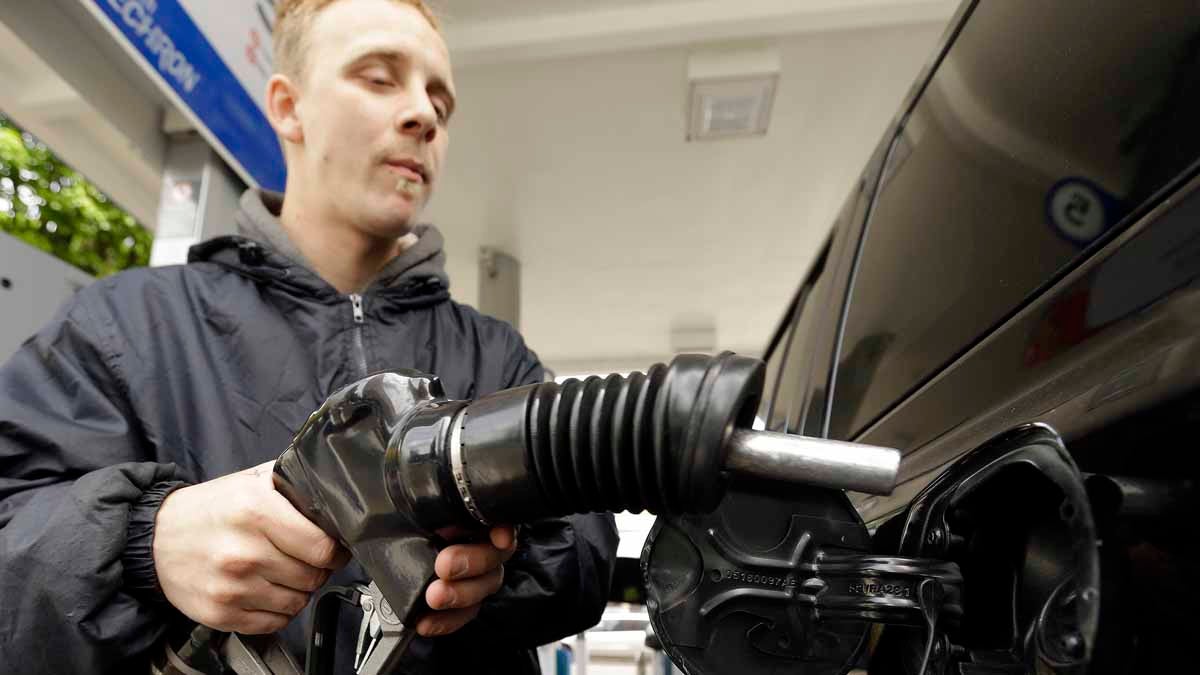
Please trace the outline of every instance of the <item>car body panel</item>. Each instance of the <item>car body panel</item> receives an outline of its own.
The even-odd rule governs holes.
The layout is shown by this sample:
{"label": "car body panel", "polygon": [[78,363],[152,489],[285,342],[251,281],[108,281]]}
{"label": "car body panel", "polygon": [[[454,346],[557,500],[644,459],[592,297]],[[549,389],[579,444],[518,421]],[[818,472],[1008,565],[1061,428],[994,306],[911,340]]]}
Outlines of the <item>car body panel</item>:
{"label": "car body panel", "polygon": [[[925,73],[915,83],[837,217],[826,257],[804,279],[766,354],[772,384],[758,413],[764,428],[897,448],[903,453],[897,487],[888,497],[850,493],[855,508],[874,535],[873,550],[882,555],[902,554],[902,531],[923,491],[944,483],[994,441],[1035,425],[1054,434],[1070,457],[1069,493],[1087,492],[1095,524],[1100,572],[1100,618],[1088,673],[1180,672],[1194,660],[1189,651],[1190,610],[1200,599],[1190,580],[1200,566],[1200,545],[1189,535],[1200,500],[1200,456],[1190,450],[1200,423],[1200,129],[1200,18],[1193,1],[1056,3],[964,2]],[[984,493],[995,524],[1020,511],[1030,527],[1063,520],[1050,498],[1030,507],[1030,482],[999,483]],[[1028,599],[1020,564],[1001,563],[996,575],[969,573],[963,597],[980,598],[1003,588]],[[1040,546],[1023,544],[1019,530],[997,560],[1037,561]],[[947,562],[964,563],[962,549],[945,552]],[[901,632],[890,627],[881,633],[894,643]]]}
{"label": "car body panel", "polygon": [[1189,122],[1200,109],[1200,71],[1195,36],[1200,30],[1200,18],[1191,2],[1157,3],[1148,10],[1113,1],[1089,3],[1084,14],[1072,3],[984,3],[975,7],[909,114],[898,127],[868,222],[841,347],[829,434],[836,438],[853,438],[1044,291],[1046,283],[1088,258],[1102,242],[1131,225],[1138,213],[1200,155],[1200,139]]}

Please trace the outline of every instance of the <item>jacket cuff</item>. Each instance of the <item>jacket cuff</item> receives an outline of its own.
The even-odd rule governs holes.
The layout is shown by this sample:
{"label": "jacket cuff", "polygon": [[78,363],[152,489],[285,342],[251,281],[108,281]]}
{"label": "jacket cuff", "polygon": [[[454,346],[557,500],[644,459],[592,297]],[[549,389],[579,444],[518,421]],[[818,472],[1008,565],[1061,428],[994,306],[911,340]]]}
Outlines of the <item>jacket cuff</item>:
{"label": "jacket cuff", "polygon": [[139,599],[166,604],[166,598],[158,582],[153,555],[153,544],[155,520],[159,509],[167,496],[178,488],[185,487],[188,483],[181,481],[164,481],[153,484],[132,506],[128,522],[126,547],[122,557],[125,590]]}

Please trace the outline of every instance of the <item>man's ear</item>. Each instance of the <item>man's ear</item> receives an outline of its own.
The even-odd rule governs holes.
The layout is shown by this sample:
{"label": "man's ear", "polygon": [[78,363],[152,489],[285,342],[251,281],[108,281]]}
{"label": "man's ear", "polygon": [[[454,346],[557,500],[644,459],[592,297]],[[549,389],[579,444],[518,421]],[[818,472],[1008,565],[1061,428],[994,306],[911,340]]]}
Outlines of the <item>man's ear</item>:
{"label": "man's ear", "polygon": [[299,114],[299,90],[291,80],[285,75],[277,73],[271,77],[267,85],[266,96],[266,110],[269,121],[276,132],[283,140],[293,144],[302,144],[304,139],[303,127]]}

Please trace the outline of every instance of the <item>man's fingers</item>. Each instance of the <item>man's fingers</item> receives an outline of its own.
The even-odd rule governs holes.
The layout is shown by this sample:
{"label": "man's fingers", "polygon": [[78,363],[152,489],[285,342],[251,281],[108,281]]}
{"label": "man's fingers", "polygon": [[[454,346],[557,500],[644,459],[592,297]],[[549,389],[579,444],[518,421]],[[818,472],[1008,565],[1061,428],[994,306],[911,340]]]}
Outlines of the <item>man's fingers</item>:
{"label": "man's fingers", "polygon": [[515,551],[516,543],[515,529],[511,526],[496,526],[491,529],[489,534],[491,542],[497,549],[507,552],[510,556]]}
{"label": "man's fingers", "polygon": [[455,580],[478,576],[499,567],[505,559],[502,551],[488,544],[458,544],[447,547],[440,552],[435,561],[435,572],[440,579],[447,580]]}
{"label": "man's fingers", "polygon": [[249,635],[268,634],[278,632],[288,625],[292,617],[282,614],[267,611],[251,610],[245,610],[236,615],[233,620],[222,626],[209,626],[225,632],[236,632]]}
{"label": "man's fingers", "polygon": [[418,634],[424,637],[434,637],[448,634],[458,630],[476,617],[481,609],[477,604],[471,607],[434,612],[423,617],[418,621],[417,628]]}
{"label": "man's fingers", "polygon": [[308,603],[310,594],[268,582],[263,580],[260,587],[246,597],[244,609],[262,611],[293,617],[301,612]]}
{"label": "man's fingers", "polygon": [[327,581],[331,570],[315,567],[287,555],[277,549],[273,550],[265,555],[260,571],[262,577],[271,582],[294,590],[309,593],[316,591]]}
{"label": "man's fingers", "polygon": [[455,581],[447,581],[438,579],[431,583],[426,592],[426,601],[431,609],[438,610],[467,607],[478,604],[499,590],[503,581],[503,568],[501,567],[481,576]]}
{"label": "man's fingers", "polygon": [[290,502],[279,493],[273,493],[273,502],[264,531],[269,540],[283,553],[315,567],[332,570],[338,570],[348,562],[349,554],[334,540],[292,506]]}

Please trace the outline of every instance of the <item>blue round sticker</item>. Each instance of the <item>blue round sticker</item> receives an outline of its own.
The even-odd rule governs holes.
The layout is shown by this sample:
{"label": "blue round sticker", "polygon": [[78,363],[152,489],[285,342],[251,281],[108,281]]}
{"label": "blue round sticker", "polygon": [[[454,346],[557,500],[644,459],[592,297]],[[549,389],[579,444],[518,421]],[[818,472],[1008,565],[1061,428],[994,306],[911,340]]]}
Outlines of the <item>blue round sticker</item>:
{"label": "blue round sticker", "polygon": [[1051,188],[1045,203],[1047,220],[1057,233],[1075,244],[1086,245],[1097,239],[1119,219],[1117,201],[1108,193],[1092,181],[1077,176],[1060,180]]}

